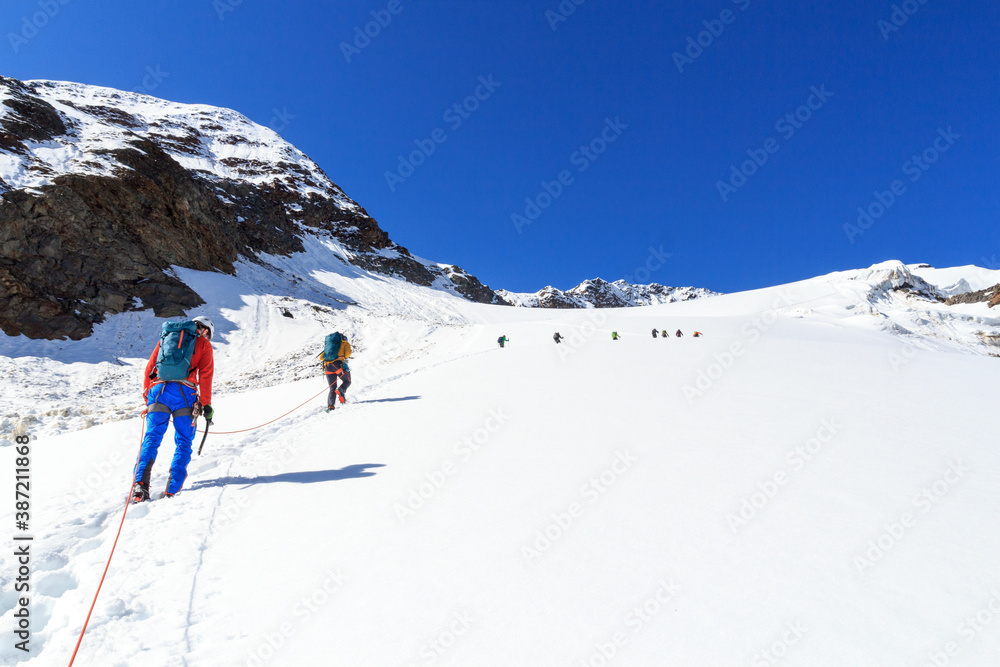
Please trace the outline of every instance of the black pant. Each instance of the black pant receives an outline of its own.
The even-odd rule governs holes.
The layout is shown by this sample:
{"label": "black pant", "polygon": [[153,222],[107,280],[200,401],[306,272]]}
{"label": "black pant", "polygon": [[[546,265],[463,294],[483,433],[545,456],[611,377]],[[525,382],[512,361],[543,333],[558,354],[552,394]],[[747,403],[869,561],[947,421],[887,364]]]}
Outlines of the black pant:
{"label": "black pant", "polygon": [[341,381],[340,388],[340,395],[346,396],[346,389],[350,386],[351,382],[350,372],[342,372],[342,362],[338,360],[325,364],[324,368],[329,387],[329,391],[327,403],[329,408],[335,407],[336,401],[336,395],[338,388],[338,377]]}

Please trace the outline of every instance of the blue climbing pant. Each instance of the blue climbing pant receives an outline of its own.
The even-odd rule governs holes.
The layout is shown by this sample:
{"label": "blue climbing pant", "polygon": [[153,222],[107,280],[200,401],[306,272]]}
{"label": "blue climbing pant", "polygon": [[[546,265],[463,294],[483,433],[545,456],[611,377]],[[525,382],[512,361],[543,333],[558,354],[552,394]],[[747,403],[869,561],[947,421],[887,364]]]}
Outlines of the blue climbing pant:
{"label": "blue climbing pant", "polygon": [[167,382],[151,386],[147,400],[146,432],[142,444],[134,481],[142,483],[148,490],[152,467],[156,459],[157,452],[172,416],[175,435],[175,450],[171,464],[166,493],[175,494],[180,490],[186,477],[186,470],[191,458],[192,444],[196,430],[192,422],[192,408],[197,399],[196,391],[192,388],[177,382]]}

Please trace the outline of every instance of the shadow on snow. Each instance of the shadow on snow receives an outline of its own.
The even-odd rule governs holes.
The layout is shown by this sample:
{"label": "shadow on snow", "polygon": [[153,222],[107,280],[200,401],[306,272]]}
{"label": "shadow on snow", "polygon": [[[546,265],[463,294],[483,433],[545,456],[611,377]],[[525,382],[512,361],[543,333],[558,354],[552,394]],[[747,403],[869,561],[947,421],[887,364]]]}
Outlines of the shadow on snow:
{"label": "shadow on snow", "polygon": [[406,401],[413,400],[418,400],[422,398],[421,396],[407,396],[403,397],[390,398],[376,399],[371,399],[358,401],[354,401],[355,404],[375,403],[392,402]]}
{"label": "shadow on snow", "polygon": [[366,470],[370,468],[383,467],[385,464],[357,464],[334,470],[310,471],[293,472],[252,477],[225,477],[212,480],[196,481],[191,485],[190,490],[244,484],[244,488],[261,483],[296,483],[301,484],[327,482],[374,476],[377,473]]}

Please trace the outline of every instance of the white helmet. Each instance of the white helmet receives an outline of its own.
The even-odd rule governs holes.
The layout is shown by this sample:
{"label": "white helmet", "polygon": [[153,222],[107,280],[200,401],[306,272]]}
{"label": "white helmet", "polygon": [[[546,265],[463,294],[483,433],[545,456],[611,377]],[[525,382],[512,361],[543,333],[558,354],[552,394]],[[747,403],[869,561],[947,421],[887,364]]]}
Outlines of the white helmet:
{"label": "white helmet", "polygon": [[193,317],[193,321],[202,325],[209,330],[209,338],[210,340],[214,338],[214,326],[211,320],[206,316],[199,316],[194,318]]}

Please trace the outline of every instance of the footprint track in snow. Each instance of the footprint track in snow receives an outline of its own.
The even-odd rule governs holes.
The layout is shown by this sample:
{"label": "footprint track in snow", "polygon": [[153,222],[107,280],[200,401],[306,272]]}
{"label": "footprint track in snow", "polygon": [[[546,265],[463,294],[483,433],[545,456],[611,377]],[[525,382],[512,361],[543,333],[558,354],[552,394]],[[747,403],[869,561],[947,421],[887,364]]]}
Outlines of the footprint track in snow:
{"label": "footprint track in snow", "polygon": [[73,573],[68,571],[57,571],[38,577],[34,587],[35,592],[40,595],[52,598],[58,598],[70,591],[76,589],[79,585],[79,581]]}

